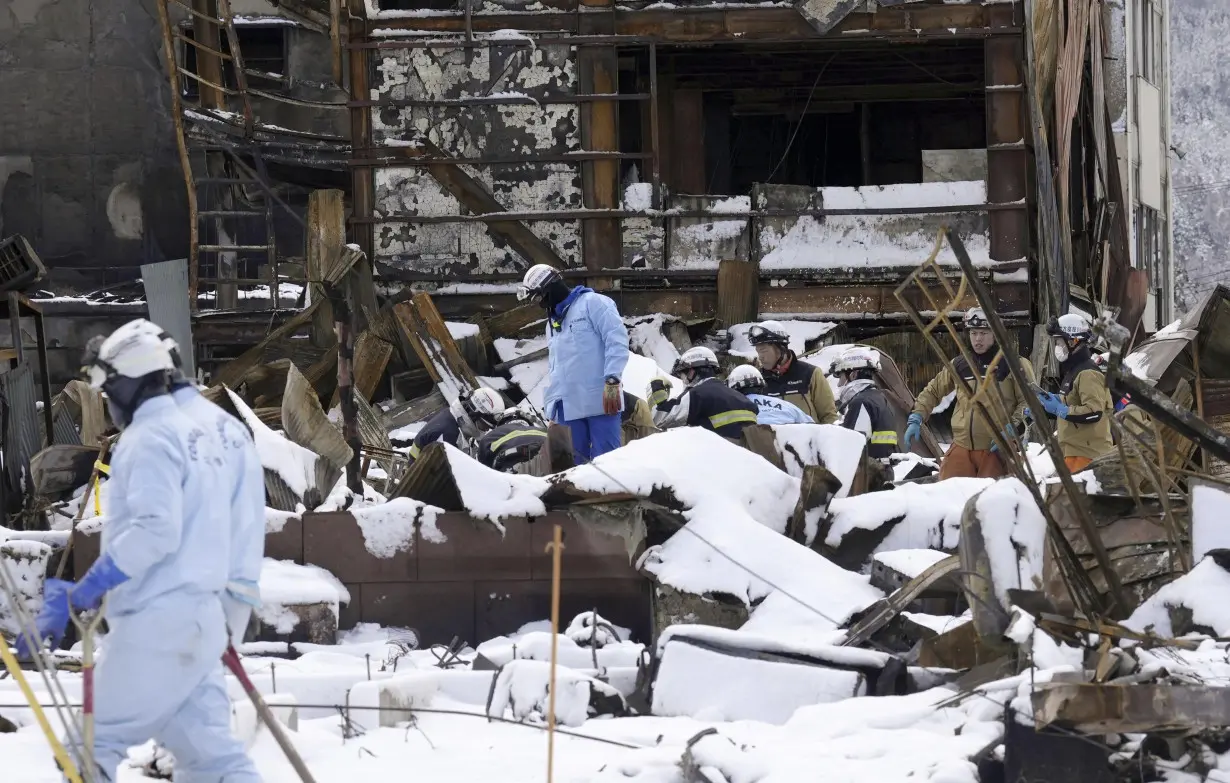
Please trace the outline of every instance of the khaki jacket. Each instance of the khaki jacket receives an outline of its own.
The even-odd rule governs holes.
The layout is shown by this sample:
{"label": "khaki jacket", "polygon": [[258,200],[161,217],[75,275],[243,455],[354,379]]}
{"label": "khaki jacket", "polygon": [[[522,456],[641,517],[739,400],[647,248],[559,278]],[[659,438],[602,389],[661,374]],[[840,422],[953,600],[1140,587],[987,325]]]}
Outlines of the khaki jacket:
{"label": "khaki jacket", "polygon": [[[621,422],[622,442],[625,446],[632,441],[648,436],[656,431],[651,410],[648,402],[633,395],[626,395],[625,400],[625,412],[626,416]],[[628,409],[630,396],[634,401],[631,405],[631,410]]]}
{"label": "khaki jacket", "polygon": [[1102,372],[1091,362],[1073,369],[1060,386],[1060,394],[1069,408],[1066,419],[1057,420],[1057,435],[1064,457],[1080,457],[1094,459],[1108,452],[1114,448],[1111,432],[1110,418],[1113,414],[1113,400]]}
{"label": "khaki jacket", "polygon": [[[912,412],[920,414],[925,421],[937,405],[948,395],[955,391],[956,395],[951,422],[954,444],[973,451],[988,451],[995,442],[992,429],[988,427],[982,414],[956,380],[955,372],[959,373],[969,387],[976,388],[981,381],[986,368],[979,368],[976,374],[962,357],[958,357],[950,367],[946,366],[918,395]],[[989,388],[982,401],[995,423],[996,428],[1001,434],[1010,422],[1020,431],[1024,421],[1025,397],[1010,374],[1006,356],[996,365],[996,381],[1000,394]],[[1029,379],[1034,380],[1033,368],[1028,360],[1020,358],[1020,365]]]}
{"label": "khaki jacket", "polygon": [[783,399],[797,406],[810,416],[817,424],[833,424],[838,422],[838,413],[832,389],[823,371],[811,364],[798,358],[792,352],[790,367],[783,373],[763,371],[766,384],[765,395]]}

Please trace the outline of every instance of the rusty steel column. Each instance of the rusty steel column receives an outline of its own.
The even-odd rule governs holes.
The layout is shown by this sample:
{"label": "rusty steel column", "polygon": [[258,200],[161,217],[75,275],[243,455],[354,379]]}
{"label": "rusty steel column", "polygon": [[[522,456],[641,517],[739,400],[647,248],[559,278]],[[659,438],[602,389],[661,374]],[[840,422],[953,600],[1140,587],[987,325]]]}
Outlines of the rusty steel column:
{"label": "rusty steel column", "polygon": [[[369,164],[361,162],[351,167],[352,222],[350,228],[350,237],[374,264],[374,225],[369,221],[373,215],[374,193],[374,168]],[[369,80],[369,49],[355,47],[367,40],[367,25],[363,0],[350,0],[350,18],[348,22],[350,95],[351,101],[365,101],[370,99]],[[370,158],[372,142],[371,107],[358,106],[350,108],[350,126],[353,155],[356,159]]]}
{"label": "rusty steel column", "polygon": [[[1026,61],[1024,40],[1022,35],[992,35],[984,42],[987,162],[987,197],[990,204],[1014,205],[990,212],[990,258],[996,261],[1010,261],[1026,257],[1029,251],[1029,210],[1034,198],[1028,191],[1028,149],[1025,142],[1027,117],[1024,87]],[[1024,26],[1023,20],[1015,18],[1023,12],[1019,4],[985,6],[990,27]]]}

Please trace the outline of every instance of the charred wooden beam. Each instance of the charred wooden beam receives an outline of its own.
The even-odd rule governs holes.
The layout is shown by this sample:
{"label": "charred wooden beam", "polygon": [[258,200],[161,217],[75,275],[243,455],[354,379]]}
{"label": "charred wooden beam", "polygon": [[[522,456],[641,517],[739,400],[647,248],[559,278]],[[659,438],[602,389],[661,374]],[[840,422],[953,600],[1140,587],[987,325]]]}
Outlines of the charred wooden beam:
{"label": "charred wooden beam", "polygon": [[352,453],[346,465],[347,488],[358,497],[363,493],[360,467],[362,442],[358,420],[358,412],[355,399],[355,375],[354,371],[355,331],[353,312],[343,286],[329,286],[328,293],[335,320],[336,339],[338,348],[337,382],[343,425],[343,436]]}
{"label": "charred wooden beam", "polygon": [[1035,719],[1039,727],[1054,724],[1088,734],[1137,733],[1171,730],[1192,730],[1224,727],[1230,714],[1230,689],[1221,687],[1168,685],[1139,683],[1124,685],[1081,683],[1044,684],[1032,697]]}
{"label": "charred wooden beam", "polygon": [[411,301],[398,303],[393,309],[402,330],[445,397],[450,403],[462,393],[478,388],[477,378],[461,354],[446,325],[429,294],[419,293]]}

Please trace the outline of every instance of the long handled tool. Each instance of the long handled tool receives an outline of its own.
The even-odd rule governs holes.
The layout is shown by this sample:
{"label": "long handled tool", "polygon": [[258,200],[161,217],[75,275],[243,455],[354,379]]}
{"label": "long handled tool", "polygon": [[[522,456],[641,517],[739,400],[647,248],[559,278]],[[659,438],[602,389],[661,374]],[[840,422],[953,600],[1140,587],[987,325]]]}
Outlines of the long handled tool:
{"label": "long handled tool", "polygon": [[235,675],[254,706],[260,719],[267,727],[287,757],[303,783],[316,783],[307,767],[267,704],[248,676],[233,645],[229,645],[223,656],[223,661],[227,668]]}
{"label": "long handled tool", "polygon": [[31,709],[52,750],[54,756],[61,770],[67,779],[73,783],[82,783],[82,779],[76,766],[64,746],[56,735],[34,692],[31,688],[15,657],[10,650],[7,642],[0,638],[0,658],[14,679]]}
{"label": "long handled tool", "polygon": [[103,609],[101,605],[87,620],[84,613],[79,614],[70,610],[70,617],[80,634],[83,654],[82,659],[82,747],[80,756],[84,769],[95,770],[94,735],[94,635],[103,617]]}

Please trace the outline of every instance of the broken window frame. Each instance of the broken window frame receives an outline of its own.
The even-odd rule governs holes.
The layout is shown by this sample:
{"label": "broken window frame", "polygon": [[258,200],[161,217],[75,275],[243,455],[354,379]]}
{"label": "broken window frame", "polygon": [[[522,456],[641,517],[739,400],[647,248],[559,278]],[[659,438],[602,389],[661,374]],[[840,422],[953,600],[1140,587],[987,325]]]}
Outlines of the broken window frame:
{"label": "broken window frame", "polygon": [[[244,61],[248,88],[279,91],[290,89],[289,65],[289,42],[287,33],[292,27],[282,23],[247,23],[235,27]],[[252,40],[252,34],[257,31],[274,31],[279,35],[281,52],[278,62],[279,69],[275,70],[265,67],[267,63],[274,62],[275,58],[260,56],[261,46]],[[178,56],[185,71],[199,76],[196,66],[199,53],[193,45],[180,40]],[[181,83],[181,97],[186,100],[200,101],[200,84],[196,78],[184,78]],[[229,89],[236,89],[234,74],[228,63],[223,69],[223,86]],[[180,26],[180,32],[185,38],[194,39],[195,29],[192,21],[188,20]],[[230,51],[228,37],[223,34],[220,38],[221,52],[229,55]],[[277,80],[253,75],[254,72],[265,73],[277,73],[281,78]]]}

